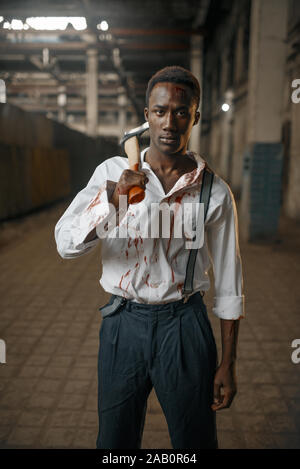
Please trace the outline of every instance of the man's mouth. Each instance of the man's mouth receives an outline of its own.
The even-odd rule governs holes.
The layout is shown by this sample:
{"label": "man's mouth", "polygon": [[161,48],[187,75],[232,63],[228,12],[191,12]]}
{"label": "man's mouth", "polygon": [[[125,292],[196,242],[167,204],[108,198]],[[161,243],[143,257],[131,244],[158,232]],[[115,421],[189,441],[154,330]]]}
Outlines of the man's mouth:
{"label": "man's mouth", "polygon": [[173,144],[177,142],[178,141],[178,137],[174,136],[163,136],[159,137],[159,138],[162,143],[169,144]]}

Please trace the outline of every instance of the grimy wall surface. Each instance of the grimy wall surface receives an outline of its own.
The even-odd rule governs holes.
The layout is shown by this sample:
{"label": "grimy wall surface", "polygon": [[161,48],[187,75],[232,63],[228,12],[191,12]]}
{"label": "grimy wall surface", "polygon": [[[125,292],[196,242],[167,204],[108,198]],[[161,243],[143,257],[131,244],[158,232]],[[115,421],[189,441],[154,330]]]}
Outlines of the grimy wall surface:
{"label": "grimy wall surface", "polygon": [[120,149],[116,140],[101,137],[94,139],[70,129],[64,125],[42,116],[24,111],[17,107],[9,104],[0,104],[0,220],[4,220],[25,214],[36,209],[75,194],[85,186],[97,165],[109,157],[120,154]]}
{"label": "grimy wall surface", "polygon": [[[249,56],[251,56],[251,8],[254,2],[249,0],[233,0],[231,12],[216,25],[214,17],[214,26],[204,42],[203,105],[201,139],[201,148],[203,156],[208,159],[213,169],[229,183],[235,195],[239,197],[245,185],[244,170],[244,159],[248,130],[253,121],[249,113]],[[284,42],[286,57],[284,72],[284,83],[279,92],[273,89],[274,84],[271,79],[266,81],[272,95],[267,104],[268,109],[275,101],[282,106],[282,135],[278,142],[283,144],[283,161],[281,173],[281,211],[286,215],[296,220],[300,220],[300,94],[297,93],[297,102],[293,102],[291,98],[292,94],[295,90],[292,86],[293,80],[300,80],[300,0],[281,0],[277,4],[286,3],[288,7],[287,30],[286,38]],[[233,110],[230,125],[225,125],[228,114],[221,111],[221,104],[228,101],[226,95],[226,90],[231,90],[233,94],[232,106]],[[272,45],[283,42],[278,35],[278,31],[274,26],[274,34],[266,48],[267,53]],[[276,2],[268,1],[270,7],[275,8]],[[263,132],[269,125],[267,121],[262,128]],[[262,192],[261,205],[266,198]],[[267,55],[271,60],[274,54],[270,52]],[[268,2],[261,2],[262,6]],[[274,76],[276,71],[274,66]],[[265,58],[261,61],[266,62]]]}

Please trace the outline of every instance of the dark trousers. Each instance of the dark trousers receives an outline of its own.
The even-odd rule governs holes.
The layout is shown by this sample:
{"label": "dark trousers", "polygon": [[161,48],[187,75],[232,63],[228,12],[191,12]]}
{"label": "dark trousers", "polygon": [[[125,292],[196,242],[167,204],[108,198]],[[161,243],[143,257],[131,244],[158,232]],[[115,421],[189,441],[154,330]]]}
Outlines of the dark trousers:
{"label": "dark trousers", "polygon": [[213,402],[213,382],[217,364],[217,353],[215,341],[205,305],[200,293],[195,293],[185,305],[181,300],[162,305],[143,305],[128,301],[116,312],[103,318],[100,329],[100,343],[98,361],[98,401],[99,431],[96,444],[97,448],[105,449],[126,448],[140,448],[142,439],[148,396],[153,386],[166,419],[173,449],[198,449],[217,448],[216,417],[210,407]]}

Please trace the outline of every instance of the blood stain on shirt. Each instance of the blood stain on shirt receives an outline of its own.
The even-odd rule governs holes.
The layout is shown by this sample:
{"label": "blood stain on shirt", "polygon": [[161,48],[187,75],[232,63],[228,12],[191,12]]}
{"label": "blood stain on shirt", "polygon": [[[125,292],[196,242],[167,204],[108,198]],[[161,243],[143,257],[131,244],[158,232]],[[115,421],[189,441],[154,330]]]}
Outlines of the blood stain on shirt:
{"label": "blood stain on shirt", "polygon": [[122,275],[119,283],[119,288],[122,288],[122,282],[124,278],[128,276],[131,270],[130,268],[126,273]]}
{"label": "blood stain on shirt", "polygon": [[138,246],[139,239],[137,238],[136,238],[133,240],[137,254],[138,258],[139,257],[139,253]]}
{"label": "blood stain on shirt", "polygon": [[148,279],[149,279],[150,274],[147,274],[145,281],[145,284],[149,287]]}
{"label": "blood stain on shirt", "polygon": [[172,267],[171,265],[172,282],[173,284],[175,280],[174,275],[174,271]]}
{"label": "blood stain on shirt", "polygon": [[102,192],[103,194],[104,188],[101,188],[98,193],[96,197],[87,208],[87,211],[90,211],[92,208],[100,203],[101,203],[100,199]]}

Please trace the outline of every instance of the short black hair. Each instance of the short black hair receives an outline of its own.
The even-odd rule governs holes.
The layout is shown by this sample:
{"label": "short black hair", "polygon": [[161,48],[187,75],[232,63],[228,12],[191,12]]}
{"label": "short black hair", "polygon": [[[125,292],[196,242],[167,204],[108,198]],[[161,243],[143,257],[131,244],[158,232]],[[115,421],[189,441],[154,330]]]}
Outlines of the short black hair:
{"label": "short black hair", "polygon": [[196,102],[198,108],[200,102],[200,98],[201,92],[199,82],[195,76],[188,70],[180,66],[168,66],[156,72],[150,79],[147,86],[146,95],[146,106],[150,105],[149,104],[149,99],[151,92],[153,88],[157,83],[166,82],[170,82],[179,84],[183,84],[187,86],[192,90],[193,94],[193,98]]}

